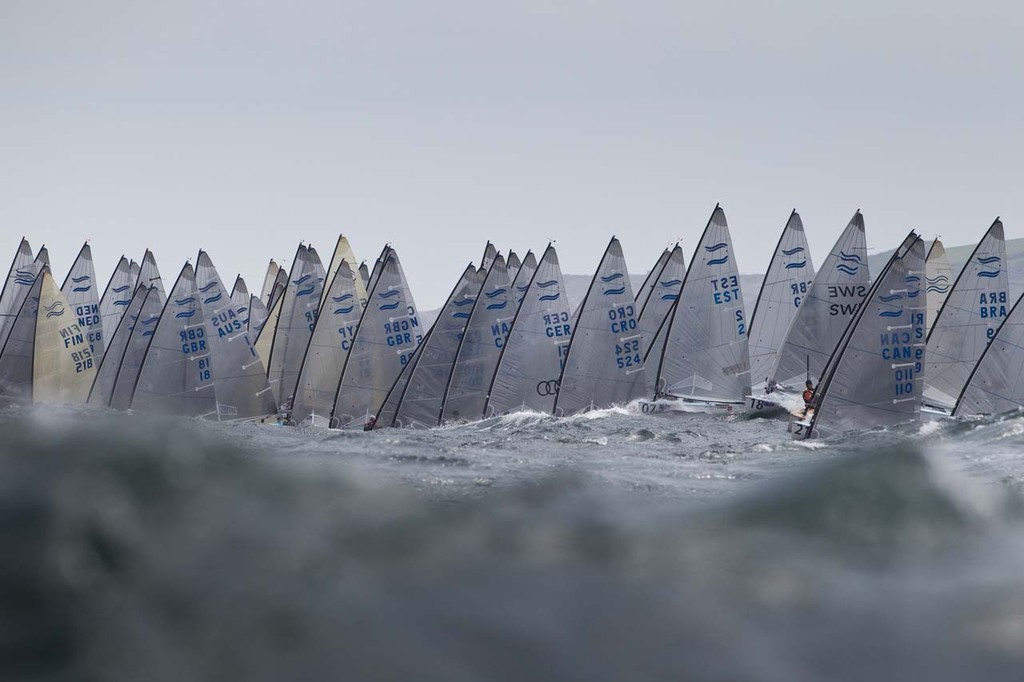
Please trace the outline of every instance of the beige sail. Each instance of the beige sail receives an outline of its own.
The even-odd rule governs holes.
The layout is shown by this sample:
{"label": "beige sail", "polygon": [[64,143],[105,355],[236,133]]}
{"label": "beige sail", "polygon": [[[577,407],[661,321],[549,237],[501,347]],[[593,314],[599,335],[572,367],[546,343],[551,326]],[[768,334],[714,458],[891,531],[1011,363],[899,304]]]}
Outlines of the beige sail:
{"label": "beige sail", "polygon": [[[322,308],[335,277],[343,261],[348,263],[351,267],[358,262],[347,239],[344,235],[339,235],[335,250],[330,263],[323,286],[319,307]],[[356,271],[354,277],[357,298],[362,306],[366,306],[367,296],[366,286]]]}
{"label": "beige sail", "polygon": [[277,299],[273,307],[269,313],[256,341],[255,346],[256,352],[266,367],[271,352],[273,341],[282,309],[283,295],[276,298]]}
{"label": "beige sail", "polygon": [[57,286],[48,268],[42,274],[42,282],[35,334],[35,345],[33,363],[33,399],[38,402],[84,403],[94,380],[99,359],[93,356],[87,336],[87,330],[81,327],[70,305]]}

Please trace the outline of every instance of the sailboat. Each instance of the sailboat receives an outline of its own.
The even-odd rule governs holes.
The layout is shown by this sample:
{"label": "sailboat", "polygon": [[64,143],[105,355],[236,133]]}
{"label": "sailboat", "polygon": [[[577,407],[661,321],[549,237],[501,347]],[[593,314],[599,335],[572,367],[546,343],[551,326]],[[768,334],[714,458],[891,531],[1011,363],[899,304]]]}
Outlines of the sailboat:
{"label": "sailboat", "polygon": [[[644,337],[645,342],[642,349],[643,357],[661,358],[667,336],[668,321],[679,298],[686,272],[682,248],[677,244],[668,253],[668,257],[660,261],[661,269],[652,280],[650,284],[650,295],[646,297],[643,304],[638,304],[639,316],[639,328]],[[647,382],[647,394],[654,396],[657,392],[657,369],[653,367],[646,372]]]}
{"label": "sailboat", "polygon": [[274,259],[270,259],[261,289],[259,299],[263,302],[264,306],[269,308],[272,304],[271,298],[271,294],[276,283],[280,268]]}
{"label": "sailboat", "polygon": [[653,291],[657,279],[660,275],[673,249],[667,248],[662,251],[652,269],[647,274],[643,283],[636,293],[635,303],[637,310],[643,310],[647,302]]}
{"label": "sailboat", "polygon": [[927,328],[930,332],[952,286],[953,274],[949,260],[943,245],[937,237],[929,248],[926,260],[926,293],[928,309],[927,314]]}
{"label": "sailboat", "polygon": [[107,349],[98,365],[97,372],[87,402],[94,405],[109,406],[111,401],[119,370],[137,321],[145,301],[150,291],[150,287],[138,286],[107,345]]}
{"label": "sailboat", "polygon": [[572,325],[569,347],[558,380],[553,412],[558,417],[630,402],[645,395],[646,379],[642,354],[645,340],[639,331],[634,297],[620,243],[614,236],[608,245]]}
{"label": "sailboat", "polygon": [[923,241],[912,231],[890,258],[849,325],[828,364],[815,393],[816,407],[790,421],[789,429],[795,439],[827,437],[847,431],[875,427],[886,427],[914,421],[920,418],[922,391],[922,370],[926,354],[925,339],[926,302],[923,295],[925,251]]}
{"label": "sailboat", "polygon": [[657,390],[654,401],[643,401],[640,408],[645,412],[731,412],[744,404],[750,386],[747,323],[739,277],[726,217],[720,206],[716,206],[700,239],[667,324],[665,341],[659,358],[647,357],[657,361]]}
{"label": "sailboat", "polygon": [[983,237],[962,269],[942,306],[928,335],[927,358],[924,375],[924,406],[927,414],[949,416],[973,369],[1010,308],[1003,225],[998,217]]}
{"label": "sailboat", "polygon": [[103,356],[105,349],[105,340],[100,309],[100,301],[95,280],[95,273],[90,246],[86,243],[81,249],[61,288],[61,292],[77,320],[79,328],[85,332],[92,356],[97,362]]}
{"label": "sailboat", "polygon": [[156,289],[156,300],[161,307],[166,299],[165,291],[160,273],[153,253],[147,249],[144,254],[139,273],[137,284]]}
{"label": "sailboat", "polygon": [[0,347],[4,344],[15,320],[21,311],[23,302],[35,282],[40,269],[34,258],[33,253],[28,241],[23,237],[16,252],[0,295]]}
{"label": "sailboat", "polygon": [[812,288],[815,273],[802,221],[794,208],[785,225],[765,275],[754,311],[751,316],[749,340],[752,384],[756,387],[748,402],[749,411],[756,413],[778,407],[772,396],[765,391],[771,371],[792,322],[797,315],[801,302]]}
{"label": "sailboat", "polygon": [[124,313],[131,301],[134,283],[129,261],[125,256],[121,256],[107,284],[99,304],[102,330],[105,347],[108,345]]}
{"label": "sailboat", "polygon": [[165,303],[163,290],[154,285],[149,287],[138,316],[134,323],[126,346],[117,369],[114,383],[108,406],[120,410],[128,410],[131,406],[134,392],[143,363]]}

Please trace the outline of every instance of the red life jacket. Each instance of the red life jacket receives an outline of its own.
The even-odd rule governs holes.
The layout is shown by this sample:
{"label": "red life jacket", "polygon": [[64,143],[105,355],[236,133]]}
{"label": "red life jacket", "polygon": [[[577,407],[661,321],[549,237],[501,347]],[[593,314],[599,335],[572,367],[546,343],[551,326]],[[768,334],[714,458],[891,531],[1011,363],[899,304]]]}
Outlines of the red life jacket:
{"label": "red life jacket", "polygon": [[806,403],[810,403],[813,397],[814,393],[812,389],[806,389],[803,393],[803,399]]}

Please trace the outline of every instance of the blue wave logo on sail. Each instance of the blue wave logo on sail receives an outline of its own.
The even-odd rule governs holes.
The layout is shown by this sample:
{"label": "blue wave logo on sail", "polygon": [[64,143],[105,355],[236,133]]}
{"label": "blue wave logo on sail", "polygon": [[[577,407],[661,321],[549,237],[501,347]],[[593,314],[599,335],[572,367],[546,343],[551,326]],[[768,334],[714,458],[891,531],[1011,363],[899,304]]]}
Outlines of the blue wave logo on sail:
{"label": "blue wave logo on sail", "polygon": [[504,309],[508,305],[508,301],[503,301],[499,303],[495,303],[487,305],[487,310],[493,310]]}
{"label": "blue wave logo on sail", "polygon": [[625,287],[619,287],[621,288],[609,289],[603,292],[603,295],[607,296],[614,295],[622,295],[625,291]]}
{"label": "blue wave logo on sail", "polygon": [[539,297],[538,300],[543,301],[552,301],[560,299],[561,293],[557,292],[552,294],[547,294]]}
{"label": "blue wave logo on sail", "polygon": [[909,275],[905,277],[905,282],[910,283],[915,282],[913,283],[919,282],[921,281],[920,277],[916,275]]}
{"label": "blue wave logo on sail", "polygon": [[153,330],[145,330],[141,333],[143,337],[150,337],[154,335],[155,331]]}
{"label": "blue wave logo on sail", "polygon": [[803,261],[789,263],[785,265],[785,269],[798,269],[806,267],[807,261],[805,260]]}
{"label": "blue wave logo on sail", "polygon": [[91,285],[87,285],[89,286],[75,287],[72,288],[72,292],[87,292],[91,289]]}
{"label": "blue wave logo on sail", "polygon": [[202,287],[198,288],[200,292],[205,293],[215,286],[216,286],[216,281],[212,281]]}
{"label": "blue wave logo on sail", "polygon": [[80,283],[90,279],[90,275],[85,275],[78,277],[71,280],[73,283]]}
{"label": "blue wave logo on sail", "polygon": [[197,310],[193,309],[191,310],[178,312],[175,316],[177,318],[182,318],[187,319],[192,317],[196,314]]}
{"label": "blue wave logo on sail", "polygon": [[529,285],[518,285],[517,284],[516,289],[521,292],[525,292],[529,290]]}
{"label": "blue wave logo on sail", "polygon": [[707,265],[720,265],[724,264],[728,262],[729,258],[728,254],[727,254],[719,258],[707,260]]}
{"label": "blue wave logo on sail", "polygon": [[379,310],[391,310],[395,309],[399,306],[400,302],[396,301],[391,303],[379,305]]}
{"label": "blue wave logo on sail", "polygon": [[995,270],[993,271],[979,271],[977,274],[978,277],[987,278],[993,278],[997,277],[1001,274],[1001,270]]}
{"label": "blue wave logo on sail", "polygon": [[880,317],[895,318],[900,317],[904,314],[902,310],[897,310],[893,311],[880,311],[879,314]]}
{"label": "blue wave logo on sail", "polygon": [[992,256],[988,257],[978,257],[977,260],[980,263],[986,265],[991,265],[989,264],[1000,262],[1001,258],[998,256]]}
{"label": "blue wave logo on sail", "polygon": [[679,296],[679,294],[665,294],[661,296],[662,301],[663,300],[670,301],[674,301],[678,300]]}
{"label": "blue wave logo on sail", "polygon": [[490,299],[492,299],[507,292],[507,288],[500,288],[489,292],[485,292],[485,296]]}
{"label": "blue wave logo on sail", "polygon": [[600,277],[601,281],[606,283],[614,281],[620,279],[624,276],[623,273],[616,273],[614,274]]}
{"label": "blue wave logo on sail", "polygon": [[301,296],[305,296],[311,294],[316,289],[315,284],[306,287],[301,289],[296,292],[297,297]]}
{"label": "blue wave logo on sail", "polygon": [[464,300],[453,301],[453,305],[461,307],[474,304],[475,300],[474,298],[462,299]]}
{"label": "blue wave logo on sail", "polygon": [[141,322],[142,324],[147,325],[154,324],[160,319],[160,315],[153,315],[146,319]]}
{"label": "blue wave logo on sail", "polygon": [[540,288],[548,288],[554,286],[558,284],[558,280],[548,280],[550,281],[539,282],[535,285]]}
{"label": "blue wave logo on sail", "polygon": [[30,285],[34,283],[36,275],[34,271],[19,269],[15,271],[15,283],[21,285]]}
{"label": "blue wave logo on sail", "polygon": [[240,307],[237,309],[237,313],[240,314],[244,313],[248,311],[248,307],[244,307]]}
{"label": "blue wave logo on sail", "polygon": [[293,280],[293,284],[297,286],[302,285],[310,279],[313,275],[307,274],[294,281]]}
{"label": "blue wave logo on sail", "polygon": [[354,304],[349,306],[335,309],[333,314],[337,315],[340,314],[349,314],[354,308]]}
{"label": "blue wave logo on sail", "polygon": [[353,298],[353,294],[349,293],[338,297],[332,297],[332,301],[336,303],[340,303],[349,299]]}
{"label": "blue wave logo on sail", "polygon": [[115,306],[126,306],[130,305],[131,299],[127,299],[125,300],[117,300],[113,302],[114,307]]}
{"label": "blue wave logo on sail", "polygon": [[175,305],[182,306],[186,305],[190,303],[194,303],[196,300],[196,296],[190,296],[188,297],[174,300]]}
{"label": "blue wave logo on sail", "polygon": [[380,294],[380,298],[392,298],[399,295],[399,290],[395,289]]}
{"label": "blue wave logo on sail", "polygon": [[209,304],[217,302],[221,300],[223,295],[220,292],[215,295],[204,299],[203,304]]}
{"label": "blue wave logo on sail", "polygon": [[907,293],[907,297],[910,298],[915,298],[920,294],[920,290],[919,289]]}
{"label": "blue wave logo on sail", "polygon": [[836,269],[846,274],[851,275],[855,275],[859,270],[859,266],[850,266],[843,263],[836,264]]}
{"label": "blue wave logo on sail", "polygon": [[674,279],[666,281],[660,281],[660,286],[668,288],[678,286],[682,284],[682,280],[678,279]]}
{"label": "blue wave logo on sail", "polygon": [[840,249],[839,255],[839,259],[846,262],[854,262],[852,263],[862,264],[863,262],[860,256],[856,254],[848,254],[841,250]]}
{"label": "blue wave logo on sail", "polygon": [[124,285],[122,286],[111,289],[112,292],[117,293],[122,293],[130,288],[130,285]]}
{"label": "blue wave logo on sail", "polygon": [[50,306],[43,306],[43,309],[47,311],[46,318],[62,316],[65,312],[63,304],[59,301],[54,301]]}
{"label": "blue wave logo on sail", "polygon": [[947,293],[950,287],[947,283],[946,285],[928,285],[926,288],[926,292],[933,293]]}
{"label": "blue wave logo on sail", "polygon": [[706,246],[704,247],[707,252],[712,253],[716,252],[722,249],[727,248],[727,244],[723,242],[710,246]]}
{"label": "blue wave logo on sail", "polygon": [[804,247],[798,246],[791,249],[786,250],[782,250],[782,253],[787,256],[791,256],[804,251]]}
{"label": "blue wave logo on sail", "polygon": [[467,312],[457,311],[452,313],[452,317],[455,318],[467,319],[471,317],[471,314]]}
{"label": "blue wave logo on sail", "polygon": [[902,295],[898,293],[894,293],[896,294],[891,294],[887,296],[879,296],[879,300],[883,302],[890,302],[901,299]]}

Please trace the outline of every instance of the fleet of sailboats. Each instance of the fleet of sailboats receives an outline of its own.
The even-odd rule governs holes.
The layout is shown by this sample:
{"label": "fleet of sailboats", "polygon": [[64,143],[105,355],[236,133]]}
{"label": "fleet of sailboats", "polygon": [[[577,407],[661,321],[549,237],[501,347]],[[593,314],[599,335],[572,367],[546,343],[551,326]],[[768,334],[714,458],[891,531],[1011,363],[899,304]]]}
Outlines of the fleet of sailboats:
{"label": "fleet of sailboats", "polygon": [[82,246],[60,289],[54,280],[45,247],[35,254],[25,238],[19,243],[0,294],[0,397],[12,400],[81,403],[116,409],[219,420],[248,420],[336,429],[428,428],[526,410],[563,416],[619,405],[645,412],[700,412],[787,417],[794,438],[823,437],[863,428],[887,427],[931,416],[972,416],[1003,412],[1024,406],[1024,305],[1010,301],[1003,224],[996,218],[956,277],[942,243],[910,233],[873,280],[869,272],[864,217],[857,211],[816,272],[800,215],[794,209],[782,229],[752,310],[746,306],[725,211],[716,206],[686,265],[681,243],[664,249],[635,294],[619,239],[611,238],[580,303],[573,309],[553,243],[540,254],[502,253],[489,241],[479,262],[466,265],[429,329],[424,328],[396,249],[386,246],[371,267],[357,259],[346,236],[339,237],[326,268],[314,247],[301,243],[287,269],[270,259],[259,291],[250,291],[239,274],[229,292],[206,251],[184,265],[167,295],[152,251],[137,262],[122,256],[101,290],[88,243]]}

